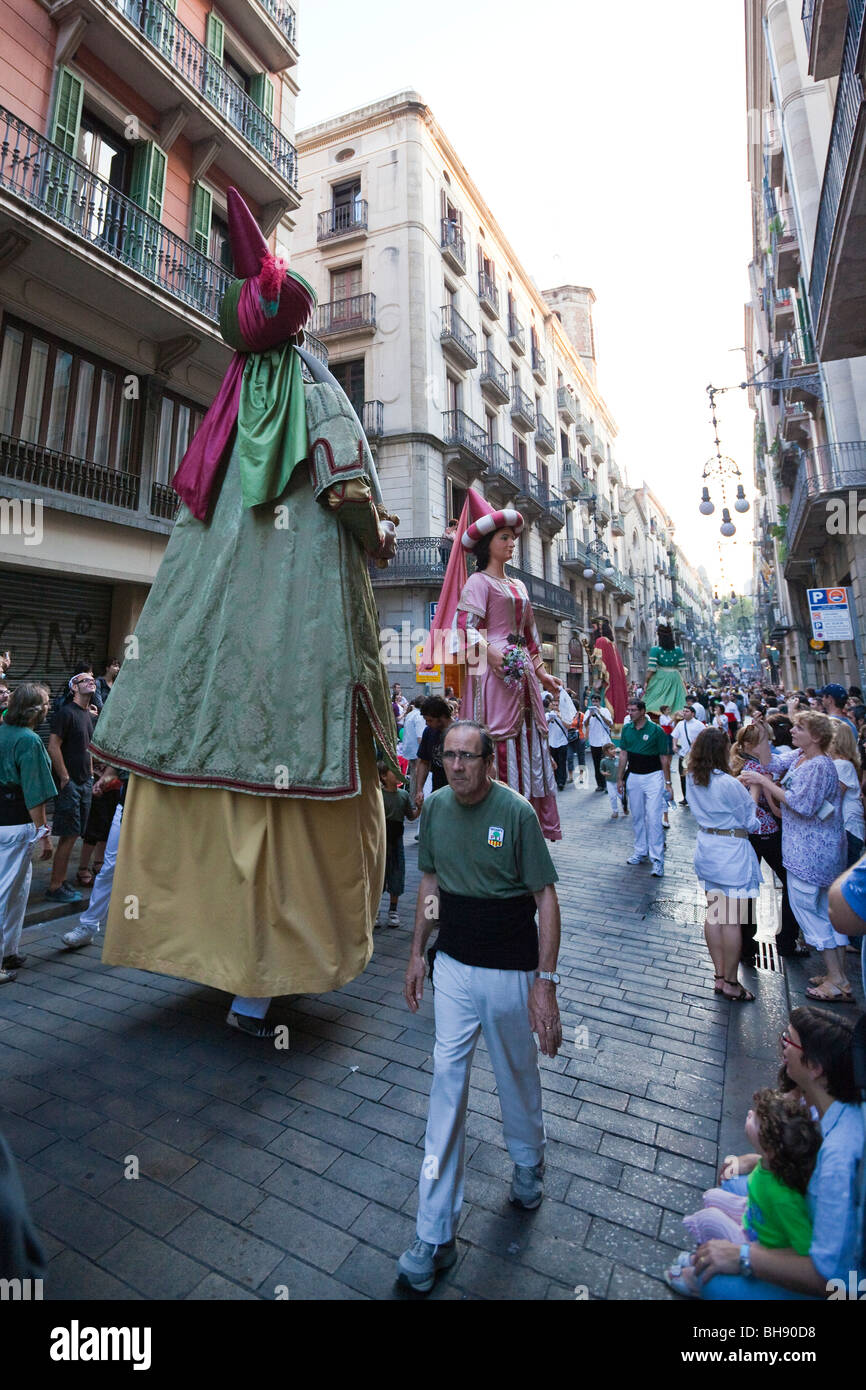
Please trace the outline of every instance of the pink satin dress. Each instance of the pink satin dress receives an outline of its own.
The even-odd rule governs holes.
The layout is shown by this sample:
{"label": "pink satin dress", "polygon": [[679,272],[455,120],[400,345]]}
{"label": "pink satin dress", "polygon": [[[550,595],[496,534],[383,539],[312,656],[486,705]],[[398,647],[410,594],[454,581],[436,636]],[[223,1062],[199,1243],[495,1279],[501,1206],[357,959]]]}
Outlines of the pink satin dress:
{"label": "pink satin dress", "polygon": [[[486,724],[495,742],[497,777],[529,800],[535,809],[545,838],[554,841],[562,838],[557,806],[555,780],[548,747],[548,734],[540,682],[531,667],[519,685],[510,688],[491,668],[476,676],[470,670],[459,715]],[[528,592],[521,581],[510,578],[501,580],[481,571],[470,576],[462,591],[457,611],[457,627],[471,636],[472,630],[482,633],[487,642],[502,652],[517,635],[525,644],[531,660],[540,653],[540,644]]]}

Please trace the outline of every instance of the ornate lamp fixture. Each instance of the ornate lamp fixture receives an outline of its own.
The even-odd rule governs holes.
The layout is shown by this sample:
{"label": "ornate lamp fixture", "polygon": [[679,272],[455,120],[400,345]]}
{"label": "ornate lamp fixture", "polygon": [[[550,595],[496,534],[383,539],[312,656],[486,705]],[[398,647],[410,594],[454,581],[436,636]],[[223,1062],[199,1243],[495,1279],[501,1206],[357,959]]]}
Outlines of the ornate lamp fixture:
{"label": "ornate lamp fixture", "polygon": [[716,388],[711,385],[706,388],[710,399],[711,414],[714,431],[715,456],[707,461],[702,472],[703,485],[699,510],[703,515],[711,515],[715,510],[715,505],[711,498],[707,479],[717,479],[720,485],[723,506],[720,533],[726,537],[732,536],[737,532],[727,502],[727,485],[736,483],[736,497],[732,506],[739,514],[749,510],[750,504],[745,495],[741,471],[733,459],[721,453],[718,423],[716,412],[715,397],[722,388]]}
{"label": "ornate lamp fixture", "polygon": [[602,575],[609,578],[615,574],[615,568],[605,545],[600,538],[596,528],[596,538],[586,544],[587,563],[583,571],[583,577],[587,580],[595,580],[594,589],[598,592],[604,592],[605,586]]}

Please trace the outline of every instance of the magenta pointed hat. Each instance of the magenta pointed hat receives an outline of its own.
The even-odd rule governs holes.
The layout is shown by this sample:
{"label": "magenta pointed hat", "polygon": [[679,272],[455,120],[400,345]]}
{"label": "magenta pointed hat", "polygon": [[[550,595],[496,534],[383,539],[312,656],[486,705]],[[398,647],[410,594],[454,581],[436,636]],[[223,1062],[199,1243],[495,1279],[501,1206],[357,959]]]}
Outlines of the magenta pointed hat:
{"label": "magenta pointed hat", "polygon": [[246,280],[259,274],[265,259],[269,254],[269,248],[262,232],[244,200],[234,187],[230,187],[227,192],[228,225],[235,275]]}
{"label": "magenta pointed hat", "polygon": [[260,351],[287,340],[302,329],[316,303],[315,291],[303,277],[288,269],[286,263],[271,252],[261,230],[241,195],[233,186],[227,190],[228,223],[235,275],[240,279],[258,281],[261,310],[268,322],[263,327],[265,335],[249,345]]}

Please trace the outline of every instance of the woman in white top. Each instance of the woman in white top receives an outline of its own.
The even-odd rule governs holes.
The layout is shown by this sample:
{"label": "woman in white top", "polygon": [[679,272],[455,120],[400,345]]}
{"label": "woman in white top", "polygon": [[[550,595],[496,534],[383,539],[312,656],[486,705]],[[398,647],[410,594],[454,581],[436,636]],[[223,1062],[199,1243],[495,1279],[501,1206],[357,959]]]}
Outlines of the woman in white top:
{"label": "woman in white top", "polygon": [[860,787],[860,760],[856,739],[849,725],[840,720],[833,720],[833,739],[829,752],[835,766],[838,778],[843,790],[842,807],[843,821],[848,843],[847,867],[851,867],[861,856],[866,838],[866,825]]}
{"label": "woman in white top", "polygon": [[760,828],[756,803],[748,790],[729,773],[730,741],[726,729],[706,728],[695,739],[689,759],[687,782],[688,800],[699,828],[694,859],[695,871],[707,895],[706,940],[715,971],[714,991],[735,1002],[750,1002],[756,997],[740,984],[737,974],[741,951],[740,901],[758,896],[762,881],[761,867],[747,836]]}

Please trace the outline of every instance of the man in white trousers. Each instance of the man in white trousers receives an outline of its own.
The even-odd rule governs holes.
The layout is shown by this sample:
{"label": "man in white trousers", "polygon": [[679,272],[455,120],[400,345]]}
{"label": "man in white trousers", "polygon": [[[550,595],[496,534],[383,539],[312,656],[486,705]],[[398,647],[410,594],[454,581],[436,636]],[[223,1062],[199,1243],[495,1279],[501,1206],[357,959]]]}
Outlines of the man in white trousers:
{"label": "man in white trousers", "polygon": [[463,1198],[466,1112],[473,1053],[482,1030],[495,1076],[506,1145],[514,1164],[510,1198],[514,1205],[533,1210],[542,1202],[545,1140],[537,1050],[552,1058],[563,1043],[556,996],[560,917],[554,882],[558,879],[535,812],[528,800],[492,777],[494,746],[488,730],[473,721],[457,721],[446,733],[441,754],[448,784],[431,795],[422,811],[419,858],[422,875],[416,908],[415,931],[403,989],[410,1011],[418,1011],[423,992],[426,942],[438,924],[433,980],[436,1031],[434,1070],[420,1183],[416,1241],[398,1261],[398,1278],[418,1292],[430,1291],[437,1271],[451,1266],[457,1258],[455,1235]]}
{"label": "man in white trousers", "polygon": [[670,770],[670,739],[660,726],[647,719],[645,701],[633,697],[628,704],[629,722],[624,723],[621,736],[617,787],[619,792],[624,791],[626,767],[628,771],[628,791],[634,831],[634,853],[626,862],[631,865],[641,864],[650,856],[653,876],[662,877],[664,872],[664,834],[662,818],[665,807],[665,793],[671,791]]}

